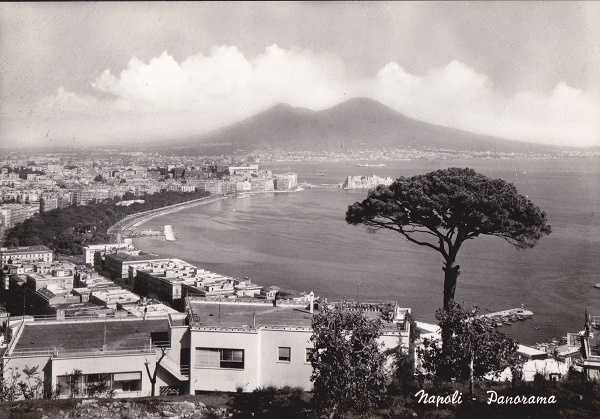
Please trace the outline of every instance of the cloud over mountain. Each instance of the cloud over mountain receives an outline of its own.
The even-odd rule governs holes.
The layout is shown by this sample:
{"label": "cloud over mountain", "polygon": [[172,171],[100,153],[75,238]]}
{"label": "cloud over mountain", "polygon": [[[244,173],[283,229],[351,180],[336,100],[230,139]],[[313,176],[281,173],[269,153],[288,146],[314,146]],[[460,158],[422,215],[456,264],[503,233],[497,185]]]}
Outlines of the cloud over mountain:
{"label": "cloud over mountain", "polygon": [[[432,123],[498,137],[559,145],[585,146],[600,145],[600,99],[560,81],[550,92],[529,91],[505,92],[493,86],[493,80],[457,60],[423,74],[411,74],[397,62],[389,62],[370,78],[357,79],[347,74],[344,61],[336,55],[297,48],[284,49],[272,44],[256,57],[249,57],[234,46],[215,46],[207,54],[199,53],[178,61],[166,51],[146,63],[132,56],[124,69],[115,74],[107,68],[90,81],[88,92],[70,92],[60,87],[55,95],[43,98],[34,111],[35,117],[48,122],[53,136],[60,138],[81,138],[128,139],[171,138],[194,134],[220,127],[255,114],[277,103],[288,103],[294,106],[322,110],[354,97],[370,97],[410,117]],[[27,128],[19,127],[18,134],[31,138],[41,137],[40,132],[47,132],[41,125],[29,124]]]}

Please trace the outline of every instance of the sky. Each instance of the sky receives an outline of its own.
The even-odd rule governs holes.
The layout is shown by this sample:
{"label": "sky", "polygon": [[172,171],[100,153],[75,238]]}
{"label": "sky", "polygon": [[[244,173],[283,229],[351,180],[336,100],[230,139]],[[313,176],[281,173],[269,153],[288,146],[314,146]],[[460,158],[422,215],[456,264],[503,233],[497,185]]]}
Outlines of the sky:
{"label": "sky", "polygon": [[584,147],[600,145],[600,2],[218,2],[0,3],[0,145],[10,147],[46,147],[54,145],[102,145],[161,141],[191,136],[234,123],[282,102],[319,111],[355,97],[370,97],[410,117],[432,123],[503,138],[547,144]]}

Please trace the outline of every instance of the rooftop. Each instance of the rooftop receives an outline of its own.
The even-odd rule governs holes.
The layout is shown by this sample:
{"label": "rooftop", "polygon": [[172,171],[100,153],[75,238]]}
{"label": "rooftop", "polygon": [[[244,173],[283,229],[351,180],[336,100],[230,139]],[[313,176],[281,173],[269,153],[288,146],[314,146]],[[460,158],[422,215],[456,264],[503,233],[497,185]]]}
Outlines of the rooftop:
{"label": "rooftop", "polygon": [[[193,318],[193,327],[198,328],[253,328],[255,318],[256,326],[286,327],[295,328],[301,327],[311,328],[312,316],[308,309],[309,302],[296,302],[288,300],[279,300],[275,308],[272,301],[262,300],[239,300],[221,301],[190,298],[188,302],[188,307],[191,311]],[[383,321],[384,329],[388,331],[397,330],[398,324],[383,320],[381,311],[365,309],[362,313],[370,319],[379,319]],[[319,309],[315,308],[314,313],[318,313]]]}
{"label": "rooftop", "polygon": [[256,315],[256,325],[271,326],[310,327],[311,325],[312,316],[306,308],[307,305],[273,306],[272,302],[248,304],[248,303],[215,302],[199,300],[191,300],[189,304],[194,320],[194,327],[238,328],[247,327],[252,327],[254,323],[253,315]]}
{"label": "rooftop", "polygon": [[54,323],[38,322],[26,323],[22,333],[15,347],[15,351],[24,350],[32,350],[53,347],[63,351],[78,350],[88,350],[102,348],[104,343],[104,332],[106,327],[106,345],[108,350],[114,350],[148,346],[153,333],[166,332],[168,328],[168,323],[165,318],[160,320],[145,320],[101,321],[83,321]]}
{"label": "rooftop", "polygon": [[25,252],[46,252],[53,253],[50,249],[45,246],[39,245],[35,245],[37,246],[29,246],[14,248],[0,248],[0,252],[4,253],[5,254],[17,254]]}
{"label": "rooftop", "polygon": [[138,251],[129,253],[123,252],[118,252],[113,254],[109,254],[105,255],[105,259],[114,259],[119,260],[124,262],[129,261],[149,261],[162,259],[165,260],[167,259],[162,258],[155,254]]}

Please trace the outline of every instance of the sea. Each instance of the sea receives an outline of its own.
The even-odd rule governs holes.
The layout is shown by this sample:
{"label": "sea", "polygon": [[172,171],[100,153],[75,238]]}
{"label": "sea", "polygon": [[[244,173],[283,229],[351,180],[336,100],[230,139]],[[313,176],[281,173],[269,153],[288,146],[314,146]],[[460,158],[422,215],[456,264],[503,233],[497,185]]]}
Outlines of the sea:
{"label": "sea", "polygon": [[311,162],[261,164],[261,168],[277,173],[296,172],[299,181],[320,187],[292,193],[270,193],[223,200],[155,218],[145,224],[144,228],[159,228],[172,224],[177,240],[172,243],[156,237],[135,238],[134,243],[138,248],[168,257],[177,257],[205,269],[235,277],[248,277],[255,283],[266,286],[275,285],[299,291],[313,291],[320,297],[396,301],[401,307],[410,307],[417,321],[435,323],[435,313],[443,304],[443,259],[436,251],[410,243],[398,233],[390,231],[369,232],[364,226],[351,226],[344,221],[348,205],[366,198],[367,190],[343,190],[335,187],[349,175],[410,176],[448,167],[470,167],[492,178],[501,178],[514,184],[518,191],[544,210],[552,227],[552,234],[541,239],[533,249],[518,250],[500,238],[482,236],[466,242],[459,252],[457,262],[461,268],[454,300],[467,307],[477,306],[482,314],[524,306],[534,312],[534,318],[502,326],[502,332],[524,344],[532,344],[583,330],[586,310],[600,316],[600,290],[593,287],[600,279],[600,158],[558,158],[553,159],[489,159]]}

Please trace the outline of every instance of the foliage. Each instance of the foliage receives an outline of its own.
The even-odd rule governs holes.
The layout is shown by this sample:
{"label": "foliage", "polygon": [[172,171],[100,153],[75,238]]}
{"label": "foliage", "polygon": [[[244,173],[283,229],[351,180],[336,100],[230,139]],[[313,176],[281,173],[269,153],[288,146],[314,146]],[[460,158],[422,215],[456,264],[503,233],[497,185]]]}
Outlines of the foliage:
{"label": "foliage", "polygon": [[43,381],[39,375],[38,366],[36,366],[29,368],[26,365],[23,369],[23,373],[25,376],[25,381],[21,381],[18,383],[21,393],[26,400],[35,399],[41,398],[43,394]]}
{"label": "foliage", "polygon": [[115,390],[111,389],[109,380],[106,375],[102,375],[98,381],[92,382],[87,384],[86,389],[87,394],[92,398],[99,397],[113,398],[116,394]]}
{"label": "foliage", "polygon": [[31,400],[43,398],[44,388],[44,384],[43,380],[40,376],[37,366],[30,368],[26,366],[20,372],[12,367],[2,371],[2,378],[0,381],[0,400],[5,401],[11,401],[16,400],[22,397],[26,400]]}
{"label": "foliage", "polygon": [[353,225],[364,224],[374,231],[381,229],[388,229],[399,233],[412,243],[430,248],[440,253],[445,259],[444,308],[448,309],[453,301],[457,278],[460,272],[455,262],[459,250],[465,241],[484,235],[500,237],[519,249],[532,248],[541,237],[551,233],[551,229],[546,220],[546,214],[533,204],[528,198],[518,194],[515,186],[500,179],[491,179],[468,168],[449,168],[411,177],[401,177],[389,186],[381,185],[369,192],[365,200],[350,205],[346,214],[346,221]]}
{"label": "foliage", "polygon": [[449,310],[437,310],[436,315],[442,334],[448,336],[443,345],[428,339],[424,339],[423,348],[419,350],[419,357],[427,378],[437,381],[443,381],[447,382],[455,380],[473,383],[475,379],[480,379],[489,374],[497,376],[508,367],[512,368],[521,363],[517,353],[518,343],[494,329],[492,325],[477,315],[477,308],[467,311],[457,304],[453,304]]}
{"label": "foliage", "polygon": [[360,311],[351,311],[344,307],[331,307],[325,306],[321,312],[313,317],[312,323],[313,333],[311,337],[315,350],[311,358],[313,373],[310,380],[314,382],[314,392],[313,401],[318,409],[332,417],[336,414],[352,410],[360,414],[364,414],[376,406],[381,399],[381,393],[385,383],[384,364],[386,359],[377,340],[381,335],[383,326],[380,320],[370,320]]}
{"label": "foliage", "polygon": [[12,401],[18,399],[20,395],[20,388],[18,384],[21,374],[16,370],[12,368],[8,368],[2,371],[2,377],[0,381],[0,399],[3,401]]}
{"label": "foliage", "polygon": [[256,417],[263,418],[300,418],[313,417],[307,413],[310,406],[306,400],[308,396],[302,388],[285,386],[279,389],[272,386],[258,388],[252,392],[237,392],[231,395],[229,405],[233,410],[235,418],[252,418]]}
{"label": "foliage", "polygon": [[39,214],[18,224],[6,232],[4,244],[9,247],[36,245],[42,244],[61,254],[72,255],[81,255],[83,247],[91,244],[104,243],[109,241],[108,229],[113,225],[127,216],[144,211],[161,208],[166,206],[204,197],[208,195],[208,192],[199,192],[187,193],[172,191],[165,191],[150,195],[144,196],[144,204],[138,203],[128,206],[116,206],[117,200],[106,200],[102,202],[90,203],[85,206],[72,206]]}
{"label": "foliage", "polygon": [[82,371],[78,369],[74,369],[71,373],[67,374],[68,384],[70,392],[70,398],[77,398],[81,394],[80,387],[80,382],[82,378]]}

